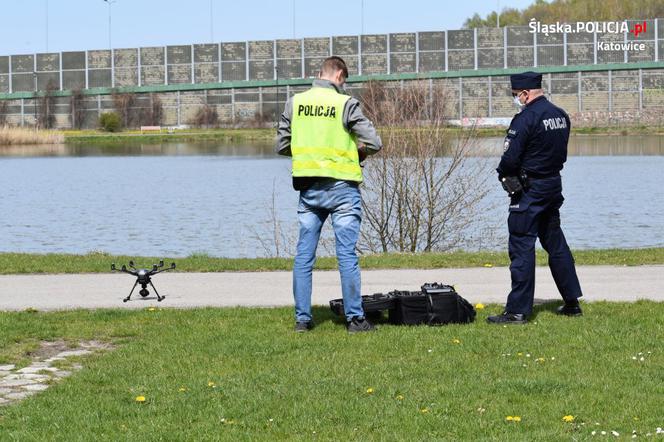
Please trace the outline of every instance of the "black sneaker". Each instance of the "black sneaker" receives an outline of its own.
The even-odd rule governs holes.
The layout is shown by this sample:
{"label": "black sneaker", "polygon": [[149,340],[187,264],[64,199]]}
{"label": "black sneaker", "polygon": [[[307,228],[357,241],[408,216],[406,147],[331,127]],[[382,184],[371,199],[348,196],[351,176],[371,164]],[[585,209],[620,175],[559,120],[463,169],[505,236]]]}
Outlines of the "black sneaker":
{"label": "black sneaker", "polygon": [[583,313],[578,301],[571,302],[567,302],[561,306],[556,309],[556,313],[560,315],[571,316],[581,316]]}
{"label": "black sneaker", "polygon": [[525,314],[510,313],[505,311],[502,314],[488,317],[487,320],[488,323],[499,324],[527,324],[527,319]]}
{"label": "black sneaker", "polygon": [[294,327],[295,332],[300,333],[308,332],[314,328],[314,322],[312,321],[302,321],[300,322],[296,322],[295,325],[295,329]]}
{"label": "black sneaker", "polygon": [[347,329],[349,333],[353,333],[374,331],[375,329],[374,325],[369,322],[366,318],[362,317],[353,317],[350,322],[347,323]]}

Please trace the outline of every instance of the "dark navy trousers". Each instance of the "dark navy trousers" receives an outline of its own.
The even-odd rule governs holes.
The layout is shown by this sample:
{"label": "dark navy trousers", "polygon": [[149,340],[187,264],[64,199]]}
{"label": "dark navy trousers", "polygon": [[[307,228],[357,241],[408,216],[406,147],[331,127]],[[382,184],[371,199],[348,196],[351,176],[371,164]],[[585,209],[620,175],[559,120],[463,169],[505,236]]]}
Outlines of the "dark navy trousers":
{"label": "dark navy trousers", "polygon": [[512,289],[508,297],[505,311],[512,313],[532,314],[535,284],[535,244],[537,237],[549,256],[548,264],[559,292],[565,301],[573,301],[582,296],[580,285],[575,269],[574,260],[560,225],[560,217],[559,210],[563,203],[561,177],[548,178],[531,180],[529,188],[517,200],[513,200],[510,206],[508,219],[510,268],[512,284]]}

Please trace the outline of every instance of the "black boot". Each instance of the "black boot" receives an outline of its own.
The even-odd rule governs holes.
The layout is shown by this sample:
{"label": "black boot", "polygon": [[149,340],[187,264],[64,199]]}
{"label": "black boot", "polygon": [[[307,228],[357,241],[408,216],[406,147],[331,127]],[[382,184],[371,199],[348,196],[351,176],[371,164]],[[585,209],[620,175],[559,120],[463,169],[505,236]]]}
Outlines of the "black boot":
{"label": "black boot", "polygon": [[578,300],[573,301],[565,302],[565,304],[561,306],[556,309],[556,313],[560,315],[573,316],[580,316],[583,314],[580,306]]}
{"label": "black boot", "polygon": [[506,311],[502,313],[503,314],[488,317],[487,320],[488,323],[499,324],[527,324],[527,318],[525,314],[511,313]]}

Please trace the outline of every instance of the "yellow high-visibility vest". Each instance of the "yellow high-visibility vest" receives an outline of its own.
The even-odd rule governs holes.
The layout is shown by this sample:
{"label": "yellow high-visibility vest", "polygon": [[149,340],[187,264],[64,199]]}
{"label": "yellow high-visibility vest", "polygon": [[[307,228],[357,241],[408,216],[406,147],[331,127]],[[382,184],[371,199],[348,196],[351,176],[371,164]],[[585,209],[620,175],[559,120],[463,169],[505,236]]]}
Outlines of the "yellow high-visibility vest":
{"label": "yellow high-visibility vest", "polygon": [[293,97],[293,114],[291,122],[291,131],[292,173],[294,177],[326,177],[357,182],[362,182],[362,173],[359,161],[357,146],[353,136],[346,130],[343,124],[343,113],[345,105],[350,97],[339,93],[332,88],[314,87],[308,91],[297,94]]}

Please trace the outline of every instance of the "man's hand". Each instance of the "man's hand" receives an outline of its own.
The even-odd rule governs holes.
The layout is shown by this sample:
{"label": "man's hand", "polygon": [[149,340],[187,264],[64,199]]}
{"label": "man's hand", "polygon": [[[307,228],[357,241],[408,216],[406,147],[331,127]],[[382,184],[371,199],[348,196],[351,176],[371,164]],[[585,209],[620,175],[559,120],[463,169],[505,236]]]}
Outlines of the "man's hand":
{"label": "man's hand", "polygon": [[518,177],[510,176],[501,178],[501,182],[503,189],[507,192],[510,197],[517,196],[523,192],[523,187]]}
{"label": "man's hand", "polygon": [[358,144],[358,150],[359,162],[361,163],[366,159],[368,155],[367,152],[366,147],[364,144],[360,144],[359,146]]}
{"label": "man's hand", "polygon": [[368,156],[365,148],[359,148],[358,151],[359,161],[360,163],[364,161],[367,157]]}

